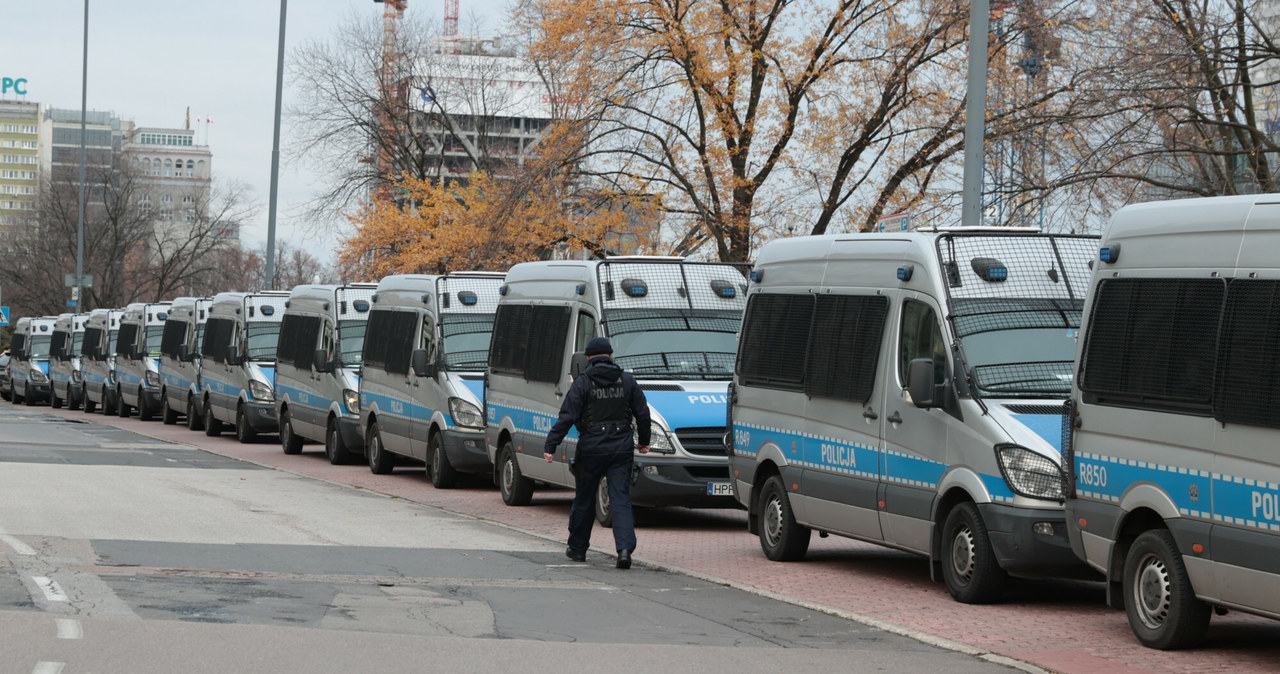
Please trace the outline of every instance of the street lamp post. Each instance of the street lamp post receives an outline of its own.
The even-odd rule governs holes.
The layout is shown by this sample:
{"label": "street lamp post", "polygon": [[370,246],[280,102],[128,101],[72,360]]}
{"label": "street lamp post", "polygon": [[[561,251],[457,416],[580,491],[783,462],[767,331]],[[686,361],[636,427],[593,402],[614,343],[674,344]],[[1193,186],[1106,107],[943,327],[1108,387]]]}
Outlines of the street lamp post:
{"label": "street lamp post", "polygon": [[84,0],[84,13],[82,67],[82,107],[80,144],[79,191],[76,274],[74,286],[75,313],[82,313],[83,301],[83,290],[81,286],[84,273],[83,260],[86,189],[87,101],[87,65],[89,0]]}
{"label": "street lamp post", "polygon": [[962,226],[976,226],[982,223],[982,184],[984,163],[985,105],[986,94],[989,17],[989,0],[971,0],[967,82],[962,201]]}
{"label": "street lamp post", "polygon": [[283,71],[285,52],[285,37],[287,0],[280,0],[280,10],[277,73],[275,96],[273,143],[271,159],[271,175],[270,182],[268,232],[266,262],[266,281],[269,289],[275,290],[275,244],[279,170],[279,156]]}

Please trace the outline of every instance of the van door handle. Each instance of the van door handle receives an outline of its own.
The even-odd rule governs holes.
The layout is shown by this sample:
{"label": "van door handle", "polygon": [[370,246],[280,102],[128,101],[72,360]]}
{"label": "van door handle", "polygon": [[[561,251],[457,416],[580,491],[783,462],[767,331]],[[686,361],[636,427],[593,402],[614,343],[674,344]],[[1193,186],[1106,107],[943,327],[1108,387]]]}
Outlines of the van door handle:
{"label": "van door handle", "polygon": [[555,390],[553,394],[557,397],[562,397],[563,393],[559,390]]}
{"label": "van door handle", "polygon": [[878,419],[878,414],[870,409],[865,409],[862,413],[863,417],[869,420],[874,420]]}
{"label": "van door handle", "polygon": [[903,420],[898,411],[894,411],[891,415],[887,417],[887,421],[894,424],[899,424],[903,422]]}

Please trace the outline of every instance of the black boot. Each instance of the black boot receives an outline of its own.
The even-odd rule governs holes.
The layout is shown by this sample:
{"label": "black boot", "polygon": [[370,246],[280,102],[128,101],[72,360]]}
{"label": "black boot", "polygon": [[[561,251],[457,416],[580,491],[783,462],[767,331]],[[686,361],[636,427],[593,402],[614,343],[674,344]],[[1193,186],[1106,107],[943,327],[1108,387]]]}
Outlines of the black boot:
{"label": "black boot", "polygon": [[618,552],[618,556],[616,564],[616,568],[621,569],[629,569],[631,566],[631,552],[628,550],[622,550]]}

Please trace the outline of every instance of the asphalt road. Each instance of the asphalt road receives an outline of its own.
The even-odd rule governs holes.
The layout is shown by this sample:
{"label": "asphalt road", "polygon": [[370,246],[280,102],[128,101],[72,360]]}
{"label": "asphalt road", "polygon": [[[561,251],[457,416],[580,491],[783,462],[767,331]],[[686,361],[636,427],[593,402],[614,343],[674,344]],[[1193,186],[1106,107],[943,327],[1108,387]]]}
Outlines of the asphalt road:
{"label": "asphalt road", "polygon": [[437,671],[780,671],[1009,671],[998,662],[940,648],[821,612],[695,577],[638,566],[629,571],[614,570],[612,560],[593,552],[585,565],[565,559],[562,544],[497,524],[375,492],[260,466],[95,422],[95,417],[3,406],[0,415],[0,672]]}

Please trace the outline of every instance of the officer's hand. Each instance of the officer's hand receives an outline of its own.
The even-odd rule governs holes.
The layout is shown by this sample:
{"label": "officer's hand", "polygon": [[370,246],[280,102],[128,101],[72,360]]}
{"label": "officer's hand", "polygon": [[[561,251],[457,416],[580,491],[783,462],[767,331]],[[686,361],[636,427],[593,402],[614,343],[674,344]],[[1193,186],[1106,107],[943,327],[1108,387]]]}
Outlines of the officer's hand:
{"label": "officer's hand", "polygon": [[544,458],[546,462],[551,463],[553,462],[554,454],[552,453],[544,453]]}
{"label": "officer's hand", "polygon": [[636,450],[641,454],[646,454],[650,451],[650,446],[646,445],[644,446],[639,446]]}

